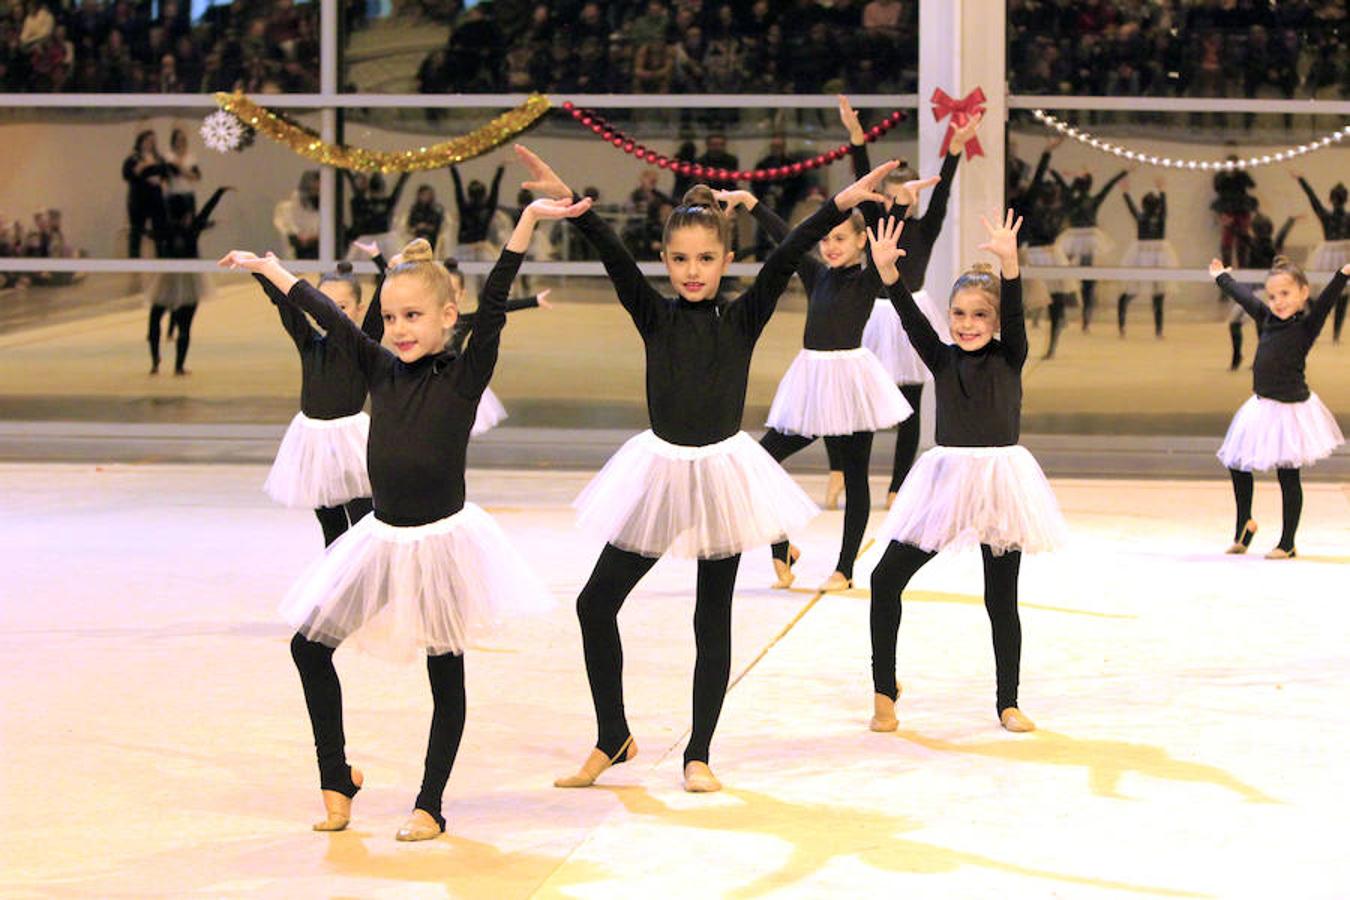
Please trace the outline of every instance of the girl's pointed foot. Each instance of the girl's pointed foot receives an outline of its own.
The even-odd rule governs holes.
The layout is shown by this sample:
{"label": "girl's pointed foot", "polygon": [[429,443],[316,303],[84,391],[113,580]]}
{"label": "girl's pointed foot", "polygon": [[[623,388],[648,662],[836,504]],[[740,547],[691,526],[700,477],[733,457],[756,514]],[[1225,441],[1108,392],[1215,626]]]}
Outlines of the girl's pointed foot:
{"label": "girl's pointed foot", "polygon": [[558,778],[554,782],[554,786],[560,788],[578,788],[591,786],[602,773],[613,766],[630,761],[637,756],[638,749],[631,734],[621,746],[618,752],[611,757],[598,748],[593,748],[587,759],[575,774]]}
{"label": "girl's pointed foot", "polygon": [[398,842],[414,842],[432,840],[444,833],[444,829],[438,821],[427,811],[420,809],[415,809],[398,831],[395,837]]}
{"label": "girl's pointed foot", "polygon": [[1016,707],[1010,707],[1003,710],[1000,715],[1000,721],[1003,728],[1010,732],[1019,733],[1031,732],[1036,730],[1036,725]]}
{"label": "girl's pointed foot", "polygon": [[[870,730],[877,732],[895,732],[898,727],[898,720],[895,707],[897,701],[881,693],[874,693],[874,714],[870,722]],[[897,700],[900,688],[897,682]]]}
{"label": "girl's pointed foot", "polygon": [[1297,557],[1297,552],[1296,548],[1292,547],[1287,550],[1277,546],[1265,555],[1265,559],[1275,560],[1292,559]]}
{"label": "girl's pointed foot", "polygon": [[825,509],[834,510],[838,508],[838,500],[844,488],[844,479],[842,471],[831,470],[829,473],[825,496]]}
{"label": "girl's pointed foot", "polygon": [[818,588],[820,592],[825,593],[842,591],[850,589],[853,585],[852,580],[837,570]]}
{"label": "girl's pointed foot", "polygon": [[788,560],[784,561],[774,558],[773,563],[778,580],[772,585],[772,589],[785,589],[790,588],[796,577],[791,569],[800,558],[801,552],[799,548],[793,545],[789,545]]}
{"label": "girl's pointed foot", "polygon": [[1254,519],[1249,519],[1245,524],[1242,531],[1237,537],[1234,542],[1225,552],[1231,555],[1238,555],[1245,554],[1258,527]]}
{"label": "girl's pointed foot", "polygon": [[[333,832],[344,830],[350,822],[352,798],[335,790],[322,790],[321,792],[326,813],[325,819],[312,825],[314,831]],[[352,767],[350,777],[358,791],[363,783],[363,772]]]}
{"label": "girl's pointed foot", "polygon": [[721,783],[714,775],[706,762],[694,760],[685,764],[684,771],[684,791],[692,793],[708,793],[720,791],[722,787]]}

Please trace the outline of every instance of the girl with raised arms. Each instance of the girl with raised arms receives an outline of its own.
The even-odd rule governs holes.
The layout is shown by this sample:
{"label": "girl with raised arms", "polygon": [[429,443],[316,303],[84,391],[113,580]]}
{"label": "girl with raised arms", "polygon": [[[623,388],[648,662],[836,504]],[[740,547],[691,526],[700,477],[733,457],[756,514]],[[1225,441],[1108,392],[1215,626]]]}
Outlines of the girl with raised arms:
{"label": "girl with raised arms", "polygon": [[[884,200],[874,189],[895,165],[892,161],[841,192],[792,232],[770,256],[752,286],[730,301],[720,293],[722,274],[732,258],[726,218],[707,186],[694,186],[666,222],[662,257],[678,298],[666,299],[648,282],[616,234],[594,213],[573,220],[598,252],[623,306],[633,320],[646,349],[646,389],[651,428],[628,441],[578,497],[579,523],[607,543],[576,603],[598,728],[596,745],[578,771],[555,782],[558,787],[588,787],[608,767],[633,759],[638,751],[625,718],[622,679],[623,656],[616,614],[639,581],[665,553],[699,560],[694,628],[697,653],[693,689],[693,730],[684,754],[684,788],[694,793],[721,789],[708,764],[711,740],[722,706],[730,671],[732,591],[742,551],[783,539],[788,529],[801,526],[819,511],[775,461],[741,427],[752,350],[802,256],[862,202]],[[523,187],[554,198],[573,198],[572,190],[537,155],[516,147],[534,179]]]}

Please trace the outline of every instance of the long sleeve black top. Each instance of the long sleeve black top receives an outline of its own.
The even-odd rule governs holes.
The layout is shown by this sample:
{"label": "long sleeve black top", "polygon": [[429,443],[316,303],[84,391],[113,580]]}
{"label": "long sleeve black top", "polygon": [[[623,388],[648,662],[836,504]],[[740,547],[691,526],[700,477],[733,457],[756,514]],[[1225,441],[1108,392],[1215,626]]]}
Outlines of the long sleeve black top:
{"label": "long sleeve black top", "polygon": [[1114,176],[1095,194],[1072,191],[1057,172],[1052,172],[1052,176],[1060,183],[1064,198],[1069,227],[1076,228],[1091,228],[1096,227],[1100,207],[1114,186],[1126,176],[1127,172],[1121,171]]}
{"label": "long sleeve black top", "polygon": [[1298,181],[1308,198],[1314,212],[1320,221],[1323,231],[1324,240],[1333,241],[1350,239],[1350,215],[1345,208],[1340,208],[1329,210],[1322,204],[1316,192],[1304,178],[1299,177]]}
{"label": "long sleeve black top", "polygon": [[[446,349],[457,353],[461,352],[465,342],[477,322],[478,311],[460,314],[447,342]],[[538,295],[508,300],[504,309],[508,313],[539,307]]]}
{"label": "long sleeve black top", "polygon": [[444,351],[407,364],[362,331],[318,290],[304,281],[297,282],[285,299],[314,317],[327,332],[328,339],[350,356],[370,387],[372,421],[368,446],[368,464],[376,518],[395,526],[417,526],[442,519],[462,509],[465,497],[464,476],[467,445],[481,395],[488,385],[497,361],[508,290],[523,258],[521,254],[503,251],[481,294],[475,328],[462,353]]}
{"label": "long sleeve black top", "polygon": [[504,173],[504,167],[498,166],[487,197],[483,203],[477,204],[468,199],[465,195],[462,182],[457,167],[451,166],[451,173],[454,185],[458,216],[458,241],[461,245],[486,241],[492,219],[497,207],[500,183]]}
{"label": "long sleeve black top", "polygon": [[[961,155],[948,153],[944,158],[940,173],[940,182],[932,189],[924,216],[905,221],[899,246],[906,253],[897,263],[903,282],[912,293],[924,289],[925,278],[933,247],[941,231],[946,216],[951,191]],[[866,146],[852,145],[850,150],[856,177],[860,178],[871,170]],[[903,219],[909,207],[898,206],[891,213]]]}
{"label": "long sleeve black top", "polygon": [[128,203],[142,203],[162,200],[162,186],[159,180],[170,174],[170,166],[162,158],[156,157],[158,162],[137,173],[136,169],[142,160],[138,154],[133,153],[124,160],[122,168],[122,176],[128,183]]}
{"label": "long sleeve black top", "polygon": [[1034,247],[1054,244],[1061,230],[1065,214],[1062,203],[1050,203],[1045,193],[1045,179],[1051,159],[1051,151],[1045,151],[1041,156],[1030,183],[1021,198],[1022,208],[1017,211],[1024,219],[1024,224],[1019,236],[1019,243]]}
{"label": "long sleeve black top", "polygon": [[751,287],[730,302],[720,295],[702,302],[663,298],[642,274],[616,233],[592,211],[572,220],[597,251],[616,290],[619,301],[630,314],[645,344],[647,405],[653,433],[669,443],[686,446],[705,446],[731,437],[740,431],[753,348],[802,256],[845,216],[831,199],[799,226],[769,256]]}
{"label": "long sleeve black top", "polygon": [[[266,278],[255,275],[267,296],[276,306],[283,325],[295,344],[300,355],[302,376],[300,401],[302,413],[310,418],[323,420],[340,418],[357,414],[364,407],[368,392],[367,381],[347,343],[333,340],[313,327],[303,311],[291,302]],[[370,304],[363,319],[362,330],[375,341],[379,342],[383,326],[378,298]]]}
{"label": "long sleeve black top", "polygon": [[1249,287],[1238,283],[1227,273],[1220,274],[1216,280],[1221,290],[1237,302],[1257,323],[1259,338],[1253,366],[1253,392],[1259,397],[1290,403],[1297,403],[1309,399],[1310,393],[1305,374],[1306,358],[1338,296],[1345,290],[1347,279],[1339,270],[1317,299],[1309,301],[1305,309],[1286,319],[1278,319]]}
{"label": "long sleeve black top", "polygon": [[1165,192],[1160,192],[1158,205],[1153,212],[1147,212],[1138,208],[1127,191],[1123,196],[1127,206],[1136,223],[1138,240],[1163,240],[1166,236],[1166,223],[1167,213]]}
{"label": "long sleeve black top", "polygon": [[[804,349],[822,351],[855,349],[860,346],[863,332],[882,284],[865,250],[863,263],[845,268],[830,267],[808,254],[803,255],[796,268],[806,289],[808,300],[803,342]],[[776,243],[786,239],[789,233],[788,225],[762,202],[757,204],[751,214]],[[868,204],[875,211],[865,213],[868,226],[875,228],[879,212],[874,204]]]}
{"label": "long sleeve black top", "polygon": [[1240,235],[1239,240],[1245,243],[1248,248],[1247,267],[1257,269],[1268,268],[1273,265],[1275,258],[1283,252],[1287,237],[1295,222],[1294,217],[1289,217],[1277,232],[1271,237],[1263,237],[1248,235]]}
{"label": "long sleeve black top", "polygon": [[212,224],[210,218],[215,208],[229,188],[223,187],[216,190],[201,209],[186,226],[172,223],[162,246],[160,255],[165,258],[188,259],[197,259],[199,255],[199,239],[202,232]]}
{"label": "long sleeve black top", "polygon": [[1022,397],[1021,374],[1029,353],[1022,303],[1021,279],[1003,279],[1001,286],[1001,335],[976,352],[968,352],[941,340],[901,279],[887,289],[912,345],[934,376],[936,411],[936,444],[951,447],[984,447],[1016,445],[1020,438],[1020,416]]}

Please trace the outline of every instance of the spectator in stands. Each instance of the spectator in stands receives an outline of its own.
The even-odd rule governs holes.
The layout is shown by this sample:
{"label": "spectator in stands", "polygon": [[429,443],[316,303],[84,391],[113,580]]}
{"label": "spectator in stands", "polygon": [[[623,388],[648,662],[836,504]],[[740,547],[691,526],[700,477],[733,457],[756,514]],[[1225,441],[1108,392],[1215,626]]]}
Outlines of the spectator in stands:
{"label": "spectator in stands", "polygon": [[274,212],[274,225],[284,237],[296,259],[317,259],[319,238],[319,170],[306,170],[301,176],[296,190],[278,204]]}
{"label": "spectator in stands", "polygon": [[[705,146],[705,153],[697,159],[697,163],[709,169],[726,169],[734,171],[739,168],[739,161],[737,156],[728,152],[726,135],[720,132],[715,132],[708,135]],[[735,180],[719,180],[705,176],[701,181],[716,189],[734,190],[736,186]]]}
{"label": "spectator in stands", "polygon": [[413,238],[420,237],[426,239],[434,251],[444,222],[444,208],[437,202],[434,187],[424,184],[418,187],[413,204],[408,214],[408,228]]}

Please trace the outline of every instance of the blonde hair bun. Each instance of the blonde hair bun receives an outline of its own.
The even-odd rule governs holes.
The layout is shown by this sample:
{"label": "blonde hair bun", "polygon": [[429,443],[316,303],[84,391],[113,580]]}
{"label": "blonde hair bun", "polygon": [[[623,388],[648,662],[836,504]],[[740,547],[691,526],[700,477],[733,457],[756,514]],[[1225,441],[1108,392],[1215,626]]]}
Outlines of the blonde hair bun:
{"label": "blonde hair bun", "polygon": [[410,264],[431,262],[435,259],[433,249],[428,241],[423,238],[417,238],[406,244],[400,254],[403,264]]}
{"label": "blonde hair bun", "polygon": [[975,273],[993,275],[995,270],[992,265],[986,262],[979,262],[972,265],[969,270],[970,273]]}

